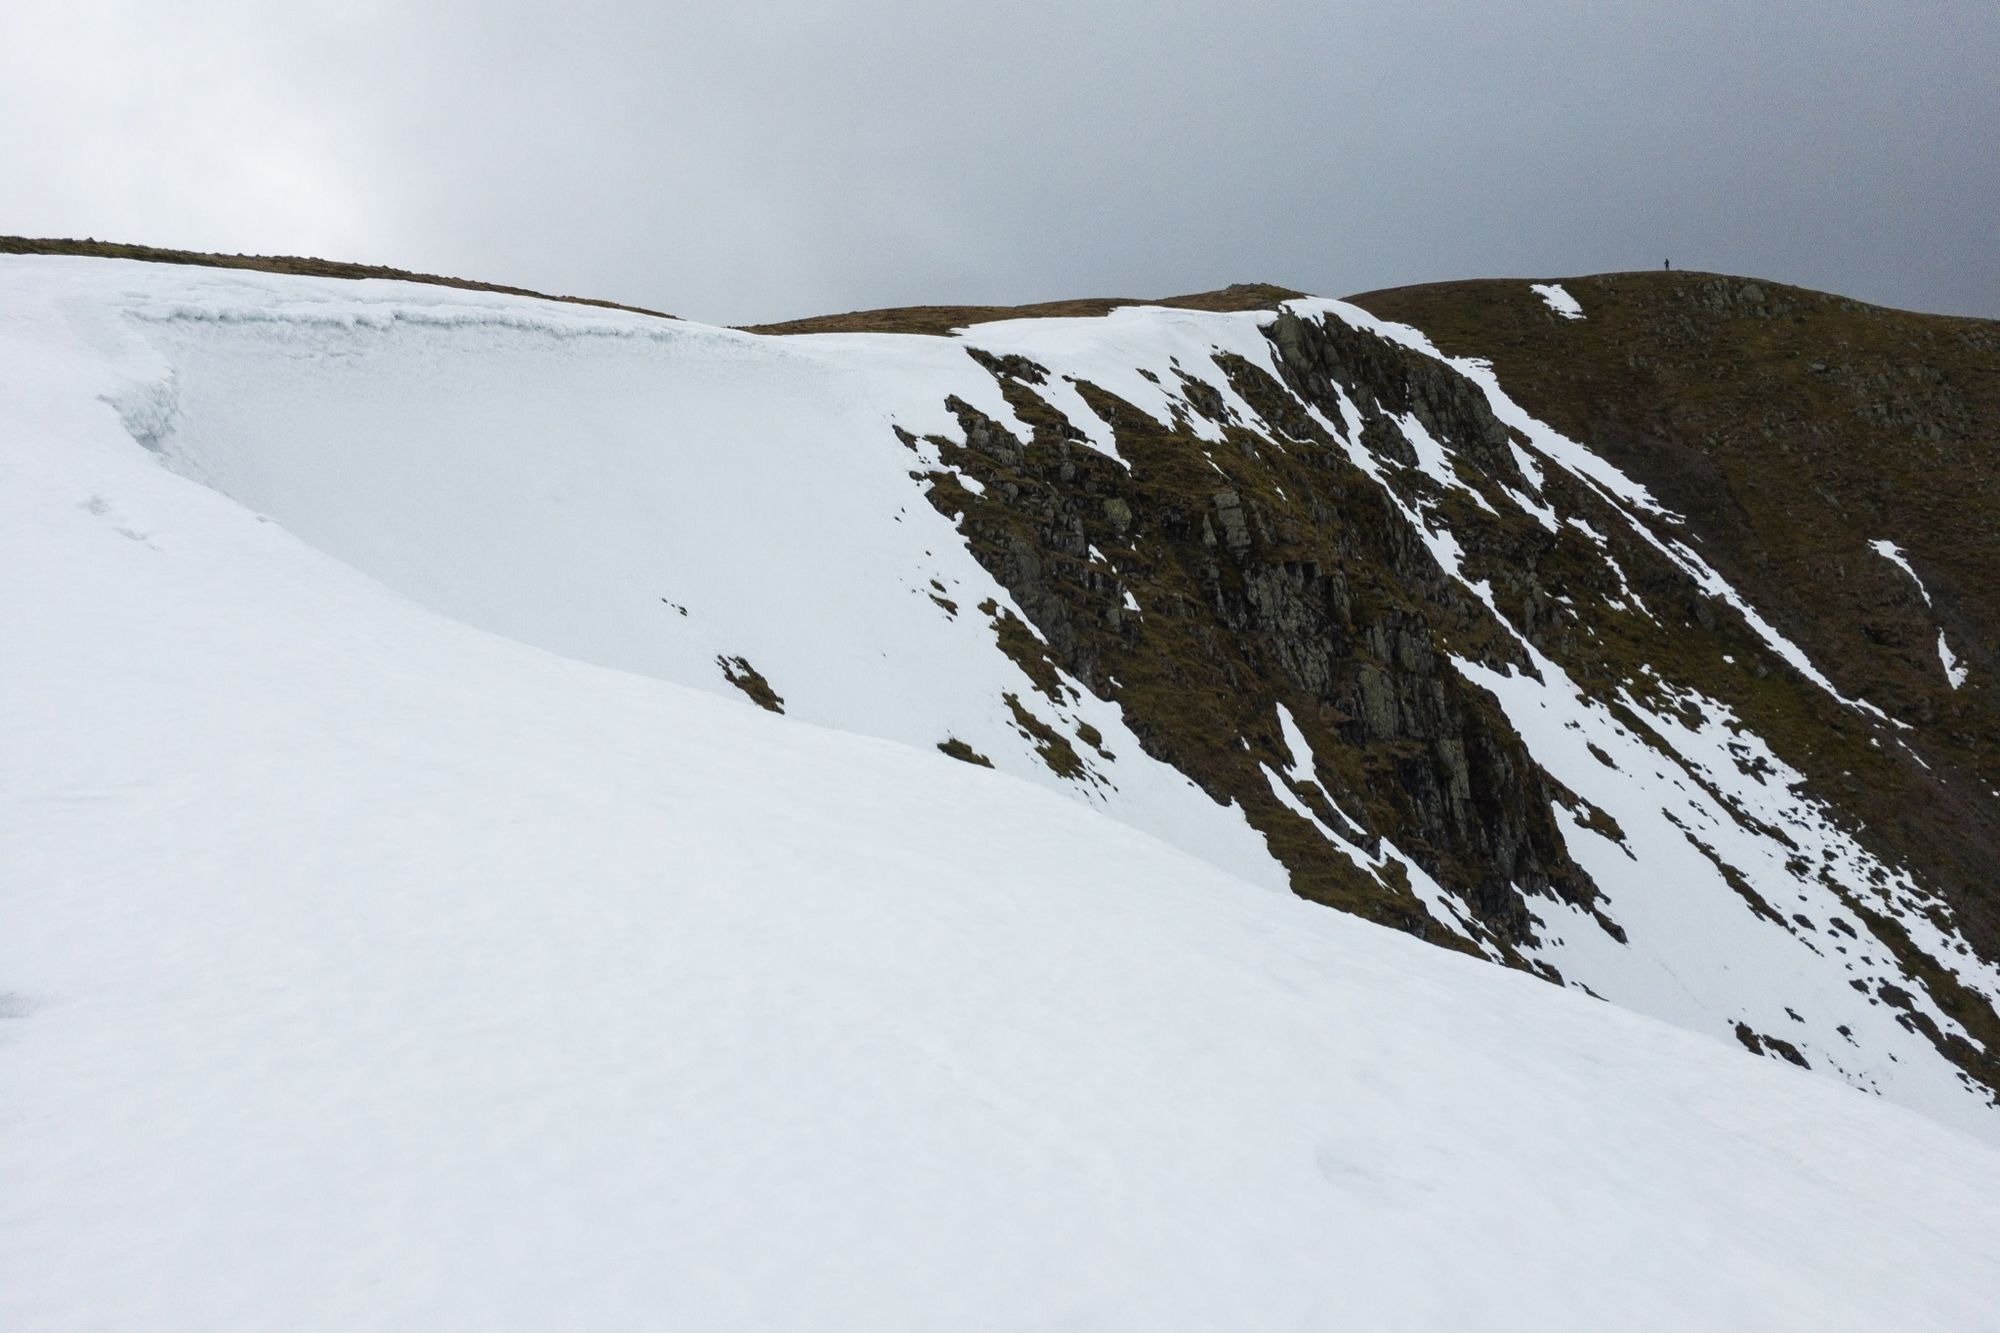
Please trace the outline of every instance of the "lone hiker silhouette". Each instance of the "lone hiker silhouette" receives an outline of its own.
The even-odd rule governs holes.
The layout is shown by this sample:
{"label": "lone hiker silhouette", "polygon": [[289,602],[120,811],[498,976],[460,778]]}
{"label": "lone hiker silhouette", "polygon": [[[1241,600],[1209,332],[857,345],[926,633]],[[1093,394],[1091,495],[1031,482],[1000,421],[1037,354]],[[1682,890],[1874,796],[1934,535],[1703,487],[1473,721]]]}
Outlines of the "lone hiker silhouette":
{"label": "lone hiker silhouette", "polygon": [[1671,262],[1670,258],[1663,261],[1663,269],[1669,271],[1671,270]]}

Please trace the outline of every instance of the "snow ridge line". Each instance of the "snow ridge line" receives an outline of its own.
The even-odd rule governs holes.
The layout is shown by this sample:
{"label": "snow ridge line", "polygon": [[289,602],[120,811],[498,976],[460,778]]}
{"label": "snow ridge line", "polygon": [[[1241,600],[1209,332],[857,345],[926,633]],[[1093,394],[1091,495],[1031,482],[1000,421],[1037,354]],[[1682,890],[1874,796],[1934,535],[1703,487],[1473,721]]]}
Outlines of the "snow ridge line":
{"label": "snow ridge line", "polygon": [[389,330],[401,326],[430,329],[493,328],[544,334],[556,338],[613,338],[672,343],[703,334],[755,340],[761,336],[715,326],[670,324],[643,316],[615,314],[574,317],[540,316],[501,308],[466,305],[354,304],[343,308],[297,307],[205,306],[186,304],[131,308],[127,313],[134,319],[158,324],[201,323],[224,325],[290,325],[309,328]]}

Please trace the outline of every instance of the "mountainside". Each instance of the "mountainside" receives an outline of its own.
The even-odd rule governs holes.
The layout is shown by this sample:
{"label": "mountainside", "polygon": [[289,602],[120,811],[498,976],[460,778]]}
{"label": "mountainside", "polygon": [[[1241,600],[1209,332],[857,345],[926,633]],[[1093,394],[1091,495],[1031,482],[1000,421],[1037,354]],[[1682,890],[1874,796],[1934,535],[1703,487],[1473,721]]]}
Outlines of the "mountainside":
{"label": "mountainside", "polygon": [[[1749,718],[1790,720],[1929,757],[1924,723],[1882,720],[1727,586],[1631,478],[1513,406],[1484,372],[1338,301],[981,324],[966,336],[762,336],[485,291],[33,256],[0,267],[0,1181],[0,1327],[23,1330],[277,1328],[1973,1328],[2000,1303],[2000,1166],[1990,1109],[1939,1047],[1982,1040],[1945,1005],[1993,993],[1929,867],[1872,850]],[[1731,1019],[1866,1087],[1880,1100],[1733,1049]],[[1698,1036],[1459,953],[1512,961],[1724,1039]],[[1286,884],[1451,951],[1292,898]],[[1815,915],[1815,928],[1770,922],[1751,900]],[[1713,624],[1673,621],[1678,588]]]}
{"label": "mountainside", "polygon": [[[868,327],[937,328],[936,313],[878,312],[809,324],[850,330],[776,337],[446,288],[32,257],[7,261],[13,309],[91,328],[113,379],[95,392],[158,458],[442,614],[584,661],[743,697],[796,718],[931,749],[1044,783],[1224,869],[1881,1093],[1990,1138],[1999,1135],[1994,896],[1980,875],[1996,849],[1979,568],[1978,480],[1952,486],[1967,538],[1944,560],[1956,524],[1917,522],[1923,487],[1856,518],[1818,521],[1884,465],[1913,421],[1963,433],[1917,457],[1983,476],[1975,430],[1992,384],[1991,325],[1878,312],[1821,297],[1849,359],[1802,371],[1808,388],[1875,383],[1888,346],[1916,337],[1954,410],[1856,407],[1873,436],[1771,391],[1755,337],[1807,298],[1764,287],[1746,315],[1729,280],[1687,275],[1430,289],[1365,298],[1439,330],[1449,349],[1357,306],[1252,287],[1156,306],[976,323],[953,336],[867,333]],[[1805,587],[1814,530],[1860,591]],[[1677,368],[1646,388],[1619,383],[1619,360]],[[1464,356],[1490,324],[1494,362]]]}
{"label": "mountainside", "polygon": [[1698,273],[1636,273],[1578,279],[1565,286],[1593,312],[1587,321],[1560,319],[1519,283],[1440,284],[1353,298],[1372,313],[1418,327],[1453,355],[1484,355],[1521,406],[1600,453],[1659,497],[1712,564],[1850,695],[1867,699],[1919,732],[1925,766],[1898,762],[1867,776],[1815,772],[1835,798],[1941,885],[1982,954],[2000,951],[2000,895],[1992,892],[1995,847],[2000,844],[2000,722],[1992,682],[2000,620],[2000,323],[1899,312],[1790,287]]}

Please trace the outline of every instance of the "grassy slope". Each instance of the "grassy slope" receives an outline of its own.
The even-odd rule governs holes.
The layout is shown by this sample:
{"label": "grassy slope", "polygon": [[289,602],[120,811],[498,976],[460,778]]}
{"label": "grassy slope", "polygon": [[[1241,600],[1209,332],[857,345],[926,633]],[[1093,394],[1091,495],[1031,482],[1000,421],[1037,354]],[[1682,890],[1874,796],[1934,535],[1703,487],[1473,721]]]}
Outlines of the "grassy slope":
{"label": "grassy slope", "polygon": [[1099,316],[1121,306],[1154,305],[1209,311],[1227,311],[1270,308],[1305,293],[1269,284],[1235,284],[1219,290],[1151,300],[1124,298],[1088,298],[1015,306],[922,306],[859,311],[750,326],[747,331],[770,334],[853,332],[878,332],[947,335],[954,329],[973,324],[1018,318]]}
{"label": "grassy slope", "polygon": [[227,268],[342,279],[387,279],[522,296],[672,318],[662,312],[592,298],[550,295],[526,289],[447,276],[411,272],[387,267],[296,256],[229,255],[188,251],[106,241],[0,236],[0,254],[41,254],[136,260],[145,262]]}

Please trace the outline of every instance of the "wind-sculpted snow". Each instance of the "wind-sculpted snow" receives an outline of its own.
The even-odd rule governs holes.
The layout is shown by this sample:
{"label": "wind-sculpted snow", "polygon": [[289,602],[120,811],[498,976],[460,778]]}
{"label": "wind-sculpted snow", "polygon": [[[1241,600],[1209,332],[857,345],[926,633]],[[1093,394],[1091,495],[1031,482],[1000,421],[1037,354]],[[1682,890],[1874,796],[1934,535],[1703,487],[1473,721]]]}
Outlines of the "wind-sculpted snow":
{"label": "wind-sculpted snow", "polygon": [[[612,539],[619,497],[663,527],[727,506],[713,559],[755,549],[756,495],[718,495],[679,442],[751,450],[756,435],[692,436],[700,415],[662,416],[650,440],[699,499],[659,513],[634,425],[581,391],[687,381],[649,360],[617,361],[540,416],[506,386],[532,368],[552,396],[578,367],[544,348],[488,374],[443,342],[234,344],[245,323],[120,333],[124,290],[165,282],[182,301],[203,277],[10,262],[0,309],[0,882],[0,1326],[21,1333],[141,1329],[797,1329],[1744,1328],[1969,1330],[2000,1306],[2000,1156],[1921,1116],[1691,1034],[1243,882],[1069,799],[910,746],[829,730],[660,680],[575,662],[441,618],[299,540],[400,557],[407,587],[470,604],[533,567],[525,558],[475,595],[467,568],[431,570],[384,534],[400,519],[514,519],[494,473],[570,507],[607,449],[638,479],[591,505]],[[105,402],[168,363],[180,408],[161,454],[290,509],[274,523],[158,464]],[[468,432],[463,491],[348,520],[302,497],[336,486],[349,504],[427,479],[391,456],[447,448],[450,425]],[[691,620],[727,609],[674,563],[634,578],[633,601],[685,591]],[[868,438],[816,435],[762,461],[842,451],[865,474]],[[787,706],[822,697],[801,647],[784,658]],[[425,403],[456,383],[495,412],[462,419]],[[334,453],[304,477],[287,426]],[[937,541],[938,572],[972,579]],[[453,331],[493,357],[490,329]],[[780,661],[778,637],[741,646]],[[543,429],[558,441],[510,462]]]}
{"label": "wind-sculpted snow", "polygon": [[893,358],[876,354],[880,339],[781,340],[621,313],[583,312],[520,299],[369,283],[370,296],[327,298],[323,281],[198,273],[162,292],[140,291],[98,313],[114,327],[123,303],[142,346],[129,356],[169,368],[117,395],[124,413],[176,423],[147,437],[170,465],[279,520],[314,544],[452,617],[593,663],[727,691],[717,658],[744,658],[769,680],[794,716],[930,748],[953,737],[1023,777],[1049,773],[1003,700],[1011,692],[1069,731],[1093,726],[1118,762],[1115,778],[1083,784],[1096,803],[1224,867],[1281,888],[1285,877],[1241,818],[1217,809],[1176,772],[1147,761],[1115,708],[1071,687],[1052,701],[998,651],[985,602],[1016,612],[1008,593],[983,573],[907,479],[912,458],[891,427],[927,434],[956,428],[944,401],[954,394],[1005,420],[1012,416],[989,376],[950,342],[898,338]]}
{"label": "wind-sculpted snow", "polygon": [[[9,330],[29,343],[62,330],[69,356],[17,391],[81,421],[102,417],[166,463],[435,613],[574,659],[730,697],[750,668],[796,721],[986,760],[1267,890],[1284,887],[1289,873],[1235,800],[1217,801],[1143,746],[1118,703],[1021,658],[1033,621],[923,493],[951,468],[939,447],[968,441],[959,405],[995,422],[1024,450],[1033,430],[980,356],[1032,362],[1038,394],[1085,446],[1126,465],[1101,393],[1200,443],[1221,483],[1225,427],[1251,431],[1271,449],[1307,448],[1249,402],[1230,363],[1283,378],[1268,311],[1119,310],[1105,317],[984,323],[951,338],[858,334],[776,338],[494,294],[41,258],[0,266]],[[1442,359],[1422,336],[1337,301],[1301,301],[1290,313],[1373,333],[1463,374],[1507,427],[1518,478],[1491,474],[1409,412],[1397,418],[1415,466],[1373,453],[1353,400],[1295,404],[1367,484],[1378,487],[1431,559],[1501,625],[1533,672],[1455,654],[1451,669],[1493,695],[1534,761],[1581,802],[1554,810],[1566,847],[1599,894],[1589,907],[1527,895],[1540,935],[1524,956],[1617,1005],[1790,1058],[1989,1138],[2000,1135],[1990,1096],[1940,1052],[1940,1042],[1979,1042],[1848,905],[1866,904],[1973,995],[2000,999],[2000,974],[1972,954],[1944,908],[1907,871],[1871,853],[1760,736],[1686,682],[1650,676],[1593,696],[1514,625],[1469,559],[1474,525],[1525,515],[1545,532],[1584,535],[1606,573],[1607,605],[1651,619],[1609,540],[1621,535],[1660,555],[1805,679],[1873,727],[1881,714],[1839,692],[1673,531],[1675,521],[1640,484],[1515,406],[1480,362]],[[1414,898],[1448,936],[1495,959],[1507,955],[1465,897],[1321,782],[1295,718],[1278,705],[1293,767],[1255,780],[1385,894]],[[912,799],[898,810],[912,836],[950,838],[964,817]],[[1013,844],[960,848],[961,861],[1026,856],[1043,832],[1022,822]],[[1555,499],[1558,474],[1603,502],[1587,510]],[[766,786],[770,818],[798,796]],[[1123,588],[1117,602],[1138,618],[1147,606]],[[952,875],[932,868],[938,894],[957,893]],[[1118,857],[1141,844],[1106,830]],[[968,802],[1008,789],[975,782]]]}

